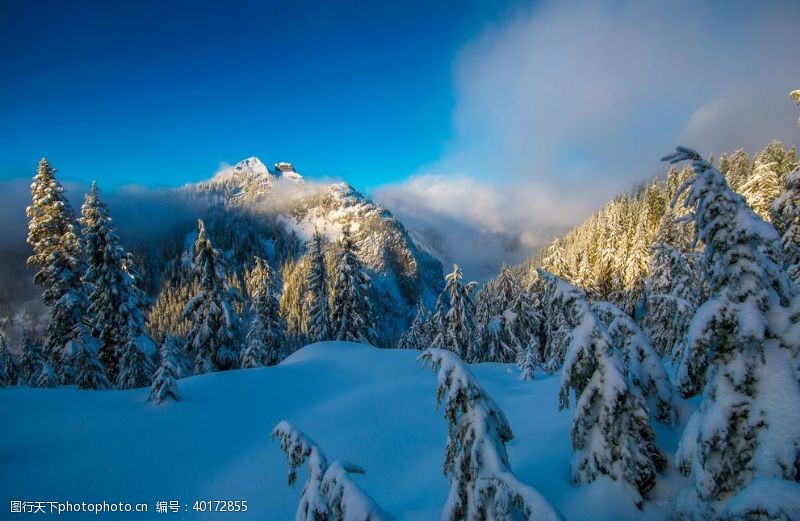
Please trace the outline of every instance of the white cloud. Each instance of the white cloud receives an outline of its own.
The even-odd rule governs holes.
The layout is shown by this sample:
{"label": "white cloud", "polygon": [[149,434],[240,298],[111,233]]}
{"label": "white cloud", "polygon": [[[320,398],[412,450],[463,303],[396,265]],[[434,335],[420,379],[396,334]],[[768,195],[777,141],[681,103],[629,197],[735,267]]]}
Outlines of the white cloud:
{"label": "white cloud", "polygon": [[[610,197],[664,170],[658,159],[679,143],[717,154],[743,146],[754,152],[775,137],[789,143],[800,142],[795,107],[787,92],[800,85],[796,51],[800,46],[800,2],[597,2],[551,2],[515,12],[486,29],[460,52],[453,69],[457,102],[453,116],[453,137],[440,161],[425,167],[405,184],[378,189],[375,194],[403,219],[441,216],[464,221],[464,225],[518,239],[519,248],[529,250],[583,218]],[[502,252],[493,260],[496,266],[509,255]]]}

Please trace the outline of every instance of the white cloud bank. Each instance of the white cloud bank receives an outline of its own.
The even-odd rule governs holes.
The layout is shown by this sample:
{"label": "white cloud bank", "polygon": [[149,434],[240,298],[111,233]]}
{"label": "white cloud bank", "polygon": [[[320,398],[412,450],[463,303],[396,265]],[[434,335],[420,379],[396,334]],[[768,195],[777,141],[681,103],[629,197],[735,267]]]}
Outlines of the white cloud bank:
{"label": "white cloud bank", "polygon": [[[800,143],[795,105],[788,97],[789,90],[800,87],[800,2],[595,2],[581,1],[545,4],[516,11],[485,30],[461,51],[453,68],[457,102],[453,116],[453,137],[439,162],[424,167],[406,183],[376,189],[376,198],[432,238],[445,238],[443,249],[479,276],[503,262],[519,260],[555,234],[580,221],[603,202],[639,181],[663,171],[658,159],[679,143],[717,154],[742,147],[754,152],[774,138],[790,143]],[[506,247],[488,252],[499,243]]]}

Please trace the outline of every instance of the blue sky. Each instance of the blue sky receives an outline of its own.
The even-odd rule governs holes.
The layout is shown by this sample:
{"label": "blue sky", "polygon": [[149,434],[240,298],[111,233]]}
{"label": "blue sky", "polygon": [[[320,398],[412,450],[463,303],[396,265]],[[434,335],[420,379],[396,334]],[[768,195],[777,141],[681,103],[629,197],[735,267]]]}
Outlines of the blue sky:
{"label": "blue sky", "polygon": [[180,0],[124,2],[0,0],[0,195],[9,197],[2,180],[31,177],[38,158],[46,154],[60,171],[61,179],[86,184],[95,178],[106,191],[123,185],[173,186],[210,177],[222,165],[256,154],[266,162],[291,161],[305,176],[343,178],[389,208],[406,225],[437,239],[448,262],[471,263],[474,273],[494,273],[501,262],[518,262],[592,213],[613,196],[665,171],[659,159],[680,143],[717,156],[741,147],[754,154],[773,139],[799,146],[798,111],[787,92],[800,87],[800,3],[795,0],[571,0],[466,0],[218,2]]}
{"label": "blue sky", "polygon": [[509,10],[509,3],[475,0],[439,2],[378,2],[289,0],[276,2],[140,1],[133,2],[75,1],[16,2],[1,0],[0,5],[0,118],[0,179],[29,176],[39,157],[47,155],[66,179],[87,182],[94,179],[109,188],[124,184],[175,185],[209,176],[221,165],[254,154],[269,162],[289,160],[306,174],[343,177],[362,189],[400,180],[439,156],[451,132],[451,113],[454,103],[451,69],[457,51],[487,24]]}

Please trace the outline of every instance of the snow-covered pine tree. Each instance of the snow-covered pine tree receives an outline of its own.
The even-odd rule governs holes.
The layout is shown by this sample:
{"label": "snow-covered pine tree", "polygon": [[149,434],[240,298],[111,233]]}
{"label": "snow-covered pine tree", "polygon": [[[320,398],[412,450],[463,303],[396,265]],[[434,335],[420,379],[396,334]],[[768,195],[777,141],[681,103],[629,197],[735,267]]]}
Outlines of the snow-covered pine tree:
{"label": "snow-covered pine tree", "polygon": [[620,351],[626,375],[633,386],[637,388],[643,397],[647,400],[650,411],[657,421],[668,424],[675,424],[678,420],[678,407],[674,390],[667,373],[649,339],[630,316],[610,302],[601,301],[593,304],[592,309],[606,326],[613,343]]}
{"label": "snow-covered pine tree", "polygon": [[330,340],[334,338],[331,323],[331,315],[329,305],[328,276],[325,258],[325,244],[323,235],[315,230],[311,243],[310,256],[310,266],[307,279],[307,284],[309,300],[307,330],[310,343]]}
{"label": "snow-covered pine tree", "polygon": [[39,371],[34,376],[35,382],[31,387],[44,388],[55,388],[59,382],[59,378],[53,368],[48,361],[43,359],[43,362]]}
{"label": "snow-covered pine tree", "polygon": [[248,368],[274,365],[282,359],[284,349],[286,325],[279,313],[279,305],[273,285],[271,268],[266,260],[256,257],[254,267],[251,272],[253,291],[251,302],[251,322],[246,340],[248,345],[242,354],[241,367]]}
{"label": "snow-covered pine tree", "polygon": [[180,377],[180,373],[177,348],[175,342],[165,340],[161,347],[160,351],[161,359],[159,367],[155,373],[153,379],[150,389],[148,400],[157,404],[163,403],[166,399],[170,398],[176,401],[180,400],[177,381]]}
{"label": "snow-covered pine tree", "polygon": [[567,322],[566,311],[554,298],[555,285],[547,283],[545,278],[539,275],[545,286],[544,295],[544,316],[545,342],[543,368],[547,373],[554,373],[563,365],[571,338],[571,331]]}
{"label": "snow-covered pine tree", "polygon": [[34,387],[40,371],[45,362],[40,345],[31,339],[28,335],[23,332],[22,345],[22,353],[20,363],[21,374],[27,386]]}
{"label": "snow-covered pine tree", "polygon": [[75,358],[76,370],[76,384],[79,389],[90,390],[104,390],[109,389],[111,385],[104,372],[103,367],[94,351],[85,346],[81,345]]}
{"label": "snow-covered pine tree", "polygon": [[[695,483],[682,491],[677,501],[677,518],[682,519],[730,518],[735,510],[738,519],[758,518],[793,501],[795,509],[800,499],[800,430],[800,383],[797,372],[797,355],[800,348],[797,289],[790,281],[782,266],[779,237],[774,228],[759,218],[738,194],[731,190],[722,174],[694,150],[678,147],[677,152],[663,159],[672,163],[691,159],[695,175],[683,187],[687,192],[686,204],[693,208],[698,237],[705,245],[704,258],[707,268],[710,297],[695,313],[690,327],[685,354],[678,375],[682,384],[693,374],[708,373],[700,407],[687,424],[676,458],[677,467],[686,474],[693,473]],[[758,498],[757,491],[767,483],[778,486],[783,482],[789,484],[791,494]],[[786,509],[780,518],[793,517]]]}
{"label": "snow-covered pine tree", "polygon": [[460,358],[472,360],[476,353],[475,338],[475,307],[471,294],[477,283],[471,282],[467,284],[462,283],[462,271],[458,265],[454,265],[453,272],[445,277],[446,282],[444,291],[449,297],[449,308],[444,318],[443,339],[443,347],[457,354]]}
{"label": "snow-covered pine tree", "polygon": [[[100,342],[98,357],[110,382],[119,383],[120,366],[124,356],[124,349],[130,348],[142,350],[140,337],[144,335],[143,302],[145,297],[138,287],[138,274],[131,258],[123,249],[109,213],[108,205],[101,200],[97,184],[93,183],[90,191],[86,195],[80,220],[82,227],[83,243],[88,265],[84,280],[93,289],[90,297],[91,305],[89,309],[95,330]],[[144,379],[136,377],[134,382],[126,381],[123,388],[138,387],[146,384]],[[127,373],[148,373],[148,368],[128,368]],[[135,363],[143,358],[133,353],[127,357],[129,363]]]}
{"label": "snow-covered pine tree", "polygon": [[415,349],[419,350],[427,348],[430,341],[427,337],[426,324],[430,317],[427,310],[422,302],[419,302],[415,316],[409,327],[400,337],[396,347],[403,349]]}
{"label": "snow-covered pine tree", "polygon": [[0,334],[0,387],[10,386],[14,386],[18,384],[18,369],[9,348],[4,335]]}
{"label": "snow-covered pine tree", "polygon": [[140,337],[129,333],[126,337],[126,341],[122,348],[122,355],[117,383],[117,387],[121,389],[130,389],[144,387],[150,383],[153,372],[153,362],[143,350]]}
{"label": "snow-covered pine tree", "polygon": [[271,434],[271,439],[280,441],[281,449],[286,453],[289,467],[288,474],[288,484],[293,487],[297,479],[297,469],[306,462],[308,466],[308,477],[303,488],[294,521],[388,521],[393,518],[384,511],[367,495],[358,486],[350,477],[351,473],[364,473],[363,469],[350,463],[337,461],[328,466],[327,459],[320,447],[292,424],[284,420],[276,425]]}
{"label": "snow-covered pine tree", "polygon": [[445,344],[445,327],[446,321],[445,294],[443,291],[437,298],[435,310],[428,321],[428,328],[431,341],[430,343],[432,348],[444,348]]}
{"label": "snow-covered pine tree", "polygon": [[625,376],[623,363],[613,345],[611,337],[600,319],[595,315],[581,290],[549,273],[541,271],[540,275],[552,289],[552,301],[565,310],[568,326],[572,329],[571,338],[563,369],[559,399],[561,409],[568,409],[570,390],[574,393],[576,404],[572,427],[572,441],[574,452],[572,466],[572,478],[575,483],[592,482],[601,474],[623,481],[631,491],[637,505],[641,505],[643,498],[654,486],[657,474],[666,466],[666,460],[655,444],[655,434],[650,424],[646,402],[635,387],[629,384]]}
{"label": "snow-covered pine tree", "polygon": [[161,345],[160,352],[166,350],[172,353],[177,371],[177,378],[184,378],[193,375],[192,365],[186,353],[184,346],[184,342],[178,337],[174,335],[167,335]]}
{"label": "snow-covered pine tree", "polygon": [[573,276],[572,271],[566,259],[566,253],[558,238],[555,238],[547,249],[546,255],[543,260],[543,266],[549,271],[566,280],[571,280]]}
{"label": "snow-covered pine tree", "polygon": [[684,253],[674,243],[679,241],[680,233],[674,223],[673,213],[668,213],[664,217],[656,242],[651,249],[652,253],[649,276],[646,281],[647,307],[645,316],[641,320],[641,325],[659,355],[663,357],[672,354],[677,358],[681,356],[683,343],[691,318],[699,303],[701,286],[697,273],[697,265],[694,254]]}
{"label": "snow-covered pine tree", "polygon": [[505,445],[513,439],[513,434],[504,413],[483,388],[456,354],[442,349],[427,349],[417,359],[438,373],[437,405],[444,405],[444,415],[448,423],[448,438],[445,453],[444,472],[450,481],[449,495],[441,516],[442,521],[484,521],[506,519],[540,520],[559,519],[558,514],[536,490],[518,480],[511,469]]}
{"label": "snow-covered pine tree", "polygon": [[[800,287],[800,166],[797,166],[792,172],[787,175],[784,181],[784,192],[773,201],[770,211],[773,223],[781,236],[781,242],[784,255],[784,261],[789,277]],[[792,97],[800,104],[800,90],[791,92]]]}
{"label": "snow-covered pine tree", "polygon": [[781,236],[781,241],[784,257],[784,263],[788,274],[795,284],[800,285],[800,166],[786,177],[784,184],[784,191],[773,203],[771,209],[772,221]]}
{"label": "snow-covered pine tree", "polygon": [[521,372],[520,377],[523,381],[526,381],[535,379],[535,375],[534,371],[536,366],[541,364],[537,356],[539,350],[538,345],[538,341],[533,340],[531,345],[529,345],[518,353],[517,362]]}
{"label": "snow-covered pine tree", "polygon": [[29,219],[28,243],[32,246],[33,253],[28,259],[28,266],[38,269],[33,282],[43,288],[43,302],[51,308],[51,321],[45,332],[44,353],[51,362],[61,382],[70,384],[74,379],[74,358],[79,346],[94,348],[96,340],[92,338],[86,325],[88,302],[86,288],[81,279],[85,269],[80,246],[75,215],[64,194],[64,190],[55,177],[55,170],[44,157],[40,162],[31,186],[32,202],[25,211]]}
{"label": "snow-covered pine tree", "polygon": [[741,193],[755,213],[763,220],[770,221],[770,207],[772,203],[781,193],[781,185],[777,170],[778,165],[774,162],[764,163],[760,162],[756,162],[751,175],[741,187]]}
{"label": "snow-covered pine tree", "polygon": [[232,303],[241,299],[238,293],[230,287],[226,278],[224,260],[220,252],[215,249],[207,235],[204,223],[198,219],[198,235],[194,245],[194,264],[200,290],[186,305],[183,311],[183,316],[192,319],[192,326],[187,339],[187,348],[195,357],[194,368],[196,375],[215,371],[235,368],[238,362],[239,320]]}
{"label": "snow-covered pine tree", "polygon": [[369,293],[371,282],[357,256],[358,248],[352,238],[349,228],[345,227],[342,231],[342,236],[339,242],[334,265],[332,302],[331,307],[331,321],[334,338],[339,341],[359,342],[369,344],[375,344],[376,334],[372,307],[369,297]]}

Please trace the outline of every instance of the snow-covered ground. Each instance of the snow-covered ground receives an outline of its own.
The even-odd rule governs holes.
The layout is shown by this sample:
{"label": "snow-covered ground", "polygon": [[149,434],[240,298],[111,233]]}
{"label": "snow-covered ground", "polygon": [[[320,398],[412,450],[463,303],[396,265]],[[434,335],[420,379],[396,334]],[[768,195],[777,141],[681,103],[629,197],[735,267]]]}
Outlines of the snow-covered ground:
{"label": "snow-covered ground", "polygon": [[[321,343],[303,348],[276,367],[233,371],[192,377],[178,382],[182,401],[156,406],[146,402],[147,391],[81,391],[71,388],[49,389],[8,388],[0,390],[0,519],[7,519],[10,500],[148,503],[150,513],[110,514],[96,517],[194,519],[213,518],[275,520],[292,520],[305,476],[302,472],[294,489],[286,485],[286,458],[276,442],[268,440],[273,425],[286,418],[321,445],[329,461],[344,460],[361,465],[367,473],[354,479],[375,501],[399,520],[437,520],[447,496],[448,484],[441,471],[447,426],[435,404],[436,375],[416,362],[419,351],[383,350],[357,344]],[[590,485],[572,486],[569,481],[571,455],[570,430],[572,411],[557,411],[558,376],[537,375],[537,380],[523,383],[513,365],[492,363],[469,366],[479,381],[506,413],[516,437],[508,446],[510,462],[518,478],[539,490],[566,519],[627,520],[668,518],[676,492],[686,482],[670,466],[680,433],[689,411],[684,411],[681,426],[671,429],[656,424],[659,444],[670,457],[670,465],[642,511],[637,510],[623,486],[603,478]],[[192,510],[195,500],[248,500],[247,513],[197,513]],[[155,502],[177,500],[189,511],[166,515],[155,513]],[[61,514],[73,519],[88,519],[87,514]]]}

